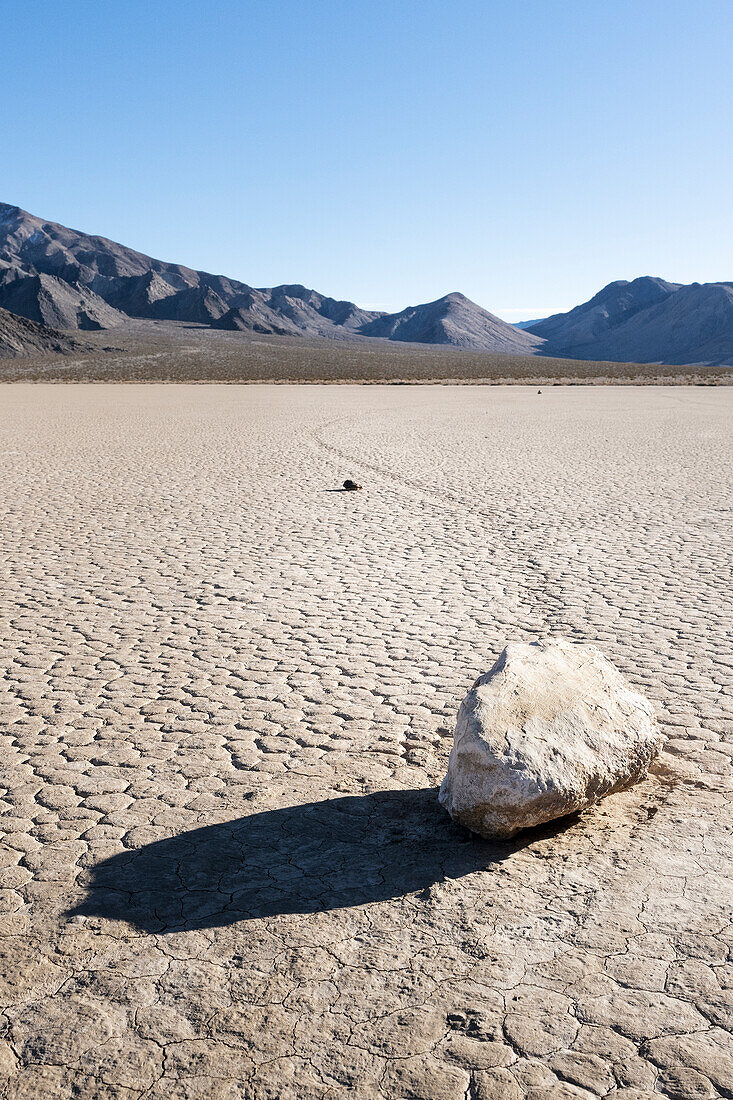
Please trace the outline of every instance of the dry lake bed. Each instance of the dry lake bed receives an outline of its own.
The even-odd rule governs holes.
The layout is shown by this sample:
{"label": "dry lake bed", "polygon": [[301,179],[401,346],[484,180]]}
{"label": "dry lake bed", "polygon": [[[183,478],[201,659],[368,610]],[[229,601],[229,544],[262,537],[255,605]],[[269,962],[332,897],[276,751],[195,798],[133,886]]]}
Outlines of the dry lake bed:
{"label": "dry lake bed", "polygon": [[[0,1098],[302,1100],[336,1097],[490,1100],[733,1096],[731,876],[733,388],[452,386],[18,385],[3,386],[0,419],[3,478],[0,726],[2,775]],[[574,819],[501,843],[480,842],[451,822],[436,802],[460,699],[508,641],[550,635],[596,643],[657,707],[667,747],[646,781]],[[358,494],[335,491],[348,476],[365,486]]]}

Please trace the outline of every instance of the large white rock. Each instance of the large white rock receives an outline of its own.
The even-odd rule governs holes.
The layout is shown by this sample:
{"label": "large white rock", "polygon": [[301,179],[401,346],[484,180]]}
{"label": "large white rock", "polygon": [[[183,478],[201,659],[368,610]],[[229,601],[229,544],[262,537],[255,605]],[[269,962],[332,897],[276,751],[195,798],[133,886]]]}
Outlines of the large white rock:
{"label": "large white rock", "polygon": [[656,725],[652,705],[633,688],[597,648],[554,638],[529,644],[514,643],[507,646],[492,669],[478,679],[460,707],[447,773],[440,790],[440,801],[453,818],[477,834],[488,837],[510,837],[519,830],[582,810],[602,797],[625,788],[646,775],[650,763],[659,752],[663,738]]}

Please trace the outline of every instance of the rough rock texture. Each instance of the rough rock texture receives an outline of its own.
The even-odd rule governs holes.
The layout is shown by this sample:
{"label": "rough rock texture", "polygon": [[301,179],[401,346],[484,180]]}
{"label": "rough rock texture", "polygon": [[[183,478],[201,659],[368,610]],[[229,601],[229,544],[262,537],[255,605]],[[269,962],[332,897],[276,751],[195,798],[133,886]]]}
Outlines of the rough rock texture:
{"label": "rough rock texture", "polygon": [[132,317],[149,318],[154,317],[154,308],[159,301],[176,294],[176,288],[162,278],[156,271],[150,270],[144,274],[121,277],[109,282],[105,288],[105,298],[111,305]]}
{"label": "rough rock texture", "polygon": [[[0,1097],[4,1100],[567,1100],[730,1097],[733,1074],[733,930],[731,922],[731,612],[733,389],[548,387],[454,387],[90,385],[18,385],[3,387],[0,624],[0,783]],[[499,844],[480,840],[452,823],[436,802],[460,701],[510,636],[532,641],[549,633],[596,641],[633,685],[656,704],[667,741],[647,781],[600,802],[579,817]],[[347,473],[366,487],[361,493],[329,492]]]}
{"label": "rough rock texture", "polygon": [[585,809],[603,796],[622,790],[646,775],[663,742],[651,704],[629,684],[597,648],[556,638],[508,645],[490,671],[478,679],[461,704],[447,773],[440,790],[440,801],[455,820],[481,836],[507,838],[520,831]]}
{"label": "rough rock texture", "polygon": [[288,320],[283,321],[279,316],[266,305],[261,294],[255,290],[241,299],[242,304],[231,308],[220,318],[212,322],[212,327],[231,331],[254,332],[263,334],[286,335],[296,335],[295,326]]}
{"label": "rough rock texture", "polygon": [[20,270],[30,273],[44,273],[92,287],[98,294],[105,296],[106,288],[116,286],[120,278],[145,275],[152,271],[159,273],[175,290],[198,284],[199,273],[180,265],[165,263],[103,237],[88,234],[33,215],[14,205],[0,203],[0,257]]}
{"label": "rough rock texture", "polygon": [[227,305],[215,291],[205,286],[199,286],[184,289],[168,297],[161,297],[151,305],[151,316],[158,318],[195,322],[201,324],[209,324],[217,320],[227,312]]}
{"label": "rough rock texture", "polygon": [[38,323],[57,329],[79,329],[92,331],[111,328],[125,321],[125,316],[88,288],[79,284],[73,284],[55,276],[43,274],[26,276],[0,286],[0,307]]}
{"label": "rough rock texture", "polygon": [[0,358],[9,358],[34,354],[63,353],[80,350],[83,346],[66,334],[0,308]]}
{"label": "rough rock texture", "polygon": [[281,318],[290,320],[298,329],[311,334],[326,334],[335,326],[349,332],[361,332],[364,326],[382,316],[381,312],[363,309],[351,302],[331,298],[298,284],[278,286],[261,292],[267,299],[269,306]]}

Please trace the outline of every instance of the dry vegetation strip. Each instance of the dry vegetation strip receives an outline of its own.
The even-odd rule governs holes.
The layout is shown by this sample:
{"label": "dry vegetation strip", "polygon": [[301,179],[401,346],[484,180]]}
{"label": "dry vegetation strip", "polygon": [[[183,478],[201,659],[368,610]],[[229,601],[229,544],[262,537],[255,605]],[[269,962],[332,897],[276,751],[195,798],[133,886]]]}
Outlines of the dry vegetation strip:
{"label": "dry vegetation strip", "polygon": [[574,384],[721,385],[733,384],[733,368],[597,362],[490,354],[455,349],[372,341],[321,341],[292,338],[244,336],[184,325],[160,325],[138,322],[122,329],[83,335],[87,347],[78,354],[35,356],[0,360],[0,381],[91,382],[178,382],[255,383],[259,382],[400,383]]}

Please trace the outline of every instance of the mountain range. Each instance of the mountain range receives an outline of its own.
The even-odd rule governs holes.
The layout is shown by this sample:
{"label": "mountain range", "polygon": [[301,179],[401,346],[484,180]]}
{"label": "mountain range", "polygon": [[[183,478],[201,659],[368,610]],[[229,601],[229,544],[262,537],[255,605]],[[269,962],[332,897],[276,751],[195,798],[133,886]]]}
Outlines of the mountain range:
{"label": "mountain range", "polygon": [[346,340],[379,338],[492,352],[620,362],[733,364],[733,283],[680,284],[649,276],[610,283],[591,299],[566,313],[513,326],[456,292],[391,314],[363,309],[351,302],[333,299],[296,283],[258,289],[235,279],[161,261],[102,237],[92,236],[34,216],[15,206],[0,203],[0,308],[36,324],[34,340],[59,348],[59,330],[112,328],[132,318],[186,322],[233,331]]}

